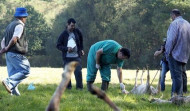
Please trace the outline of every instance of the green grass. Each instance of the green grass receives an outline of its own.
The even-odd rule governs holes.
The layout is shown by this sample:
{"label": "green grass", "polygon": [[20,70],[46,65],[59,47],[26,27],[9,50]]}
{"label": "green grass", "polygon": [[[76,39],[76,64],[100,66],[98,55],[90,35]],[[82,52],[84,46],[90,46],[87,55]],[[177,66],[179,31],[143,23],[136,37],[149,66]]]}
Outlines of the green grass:
{"label": "green grass", "polygon": [[[57,86],[57,84],[49,84],[45,85],[35,84],[36,88],[35,90],[31,91],[26,90],[28,85],[26,84],[22,84],[19,87],[21,94],[22,92],[21,96],[10,96],[6,91],[2,85],[0,85],[0,107],[1,111],[44,111],[47,106],[50,99]],[[111,84],[107,93],[107,94],[111,99],[121,110],[126,111],[130,110],[133,111],[157,111],[155,110],[164,111],[171,111],[186,110],[190,110],[190,104],[186,104],[181,106],[177,106],[172,104],[153,104],[149,102],[149,99],[153,98],[153,97],[146,94],[147,95],[135,95],[131,94],[127,95],[124,95],[120,93],[119,88],[117,84]],[[60,111],[108,111],[112,110],[109,106],[95,96],[90,94],[86,89],[86,86],[83,91],[79,91],[74,88],[71,90],[66,90],[62,96],[61,102],[60,105]],[[172,87],[168,85],[167,88],[166,92],[164,92],[164,98],[168,99],[170,96],[170,91],[169,87]],[[128,86],[128,90],[132,89],[132,85],[126,85]],[[100,87],[100,85],[98,82],[97,86]],[[159,97],[160,95],[160,94],[156,96],[155,97]]]}
{"label": "green grass", "polygon": [[[32,68],[30,77],[26,79],[19,85],[19,89],[21,93],[21,96],[10,96],[5,89],[1,83],[0,85],[0,111],[44,111],[48,104],[56,88],[60,82],[61,76],[62,68]],[[117,75],[113,69],[112,80],[110,86],[109,84],[109,89],[106,93],[115,104],[123,111],[186,111],[190,110],[190,104],[185,104],[181,106],[177,106],[172,104],[154,104],[149,102],[150,99],[155,98],[160,98],[161,94],[155,96],[151,96],[147,94],[143,95],[135,95],[131,94],[127,95],[121,94],[117,78]],[[86,69],[83,69],[84,90],[80,91],[75,89],[74,77],[72,75],[73,87],[71,90],[66,90],[62,96],[60,104],[60,111],[112,111],[112,109],[103,101],[99,99],[95,96],[90,94],[86,89],[85,74]],[[124,82],[128,91],[133,88],[135,72],[134,70],[124,70],[124,73],[131,73],[129,77],[129,75],[124,76]],[[162,94],[164,94],[163,99],[170,99],[171,81],[167,75],[167,80],[166,91]],[[0,77],[1,80],[7,76],[6,69],[5,67],[0,67],[1,74]],[[27,90],[28,84],[34,82],[36,89],[31,91]],[[97,81],[96,79],[95,86],[100,87],[101,80],[98,73]],[[152,74],[151,78],[153,78],[155,71],[150,71]],[[154,87],[156,85],[157,77],[154,83]],[[187,88],[190,89],[190,87]],[[188,95],[190,94],[185,94]]]}

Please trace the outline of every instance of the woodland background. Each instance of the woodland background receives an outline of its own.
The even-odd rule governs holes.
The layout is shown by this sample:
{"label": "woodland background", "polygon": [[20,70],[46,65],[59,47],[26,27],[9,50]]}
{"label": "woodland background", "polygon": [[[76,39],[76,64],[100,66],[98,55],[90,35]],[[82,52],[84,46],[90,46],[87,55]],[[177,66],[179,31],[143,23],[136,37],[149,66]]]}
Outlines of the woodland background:
{"label": "woodland background", "polygon": [[[82,57],[83,61],[83,67],[86,67],[86,60],[90,46],[96,42],[103,40],[110,39],[115,40],[123,46],[129,48],[131,51],[131,58],[125,62],[124,68],[131,69],[141,68],[149,65],[151,69],[157,69],[161,58],[161,56],[155,59],[153,55],[156,50],[158,50],[163,43],[163,40],[166,36],[167,30],[171,21],[170,17],[170,13],[172,9],[177,8],[181,11],[183,18],[190,21],[190,0],[0,0],[0,40],[2,40],[6,26],[14,19],[14,13],[16,7],[26,7],[29,14],[26,25],[26,34],[29,41],[29,51],[27,55],[32,67],[62,67],[62,61],[61,52],[56,49],[56,43],[59,36],[64,29],[65,29],[67,20],[72,17],[77,21],[77,27],[82,31],[84,38],[84,46],[85,56]],[[5,67],[5,58],[3,55],[0,59],[0,65]],[[188,70],[190,67],[190,62],[187,65]]]}

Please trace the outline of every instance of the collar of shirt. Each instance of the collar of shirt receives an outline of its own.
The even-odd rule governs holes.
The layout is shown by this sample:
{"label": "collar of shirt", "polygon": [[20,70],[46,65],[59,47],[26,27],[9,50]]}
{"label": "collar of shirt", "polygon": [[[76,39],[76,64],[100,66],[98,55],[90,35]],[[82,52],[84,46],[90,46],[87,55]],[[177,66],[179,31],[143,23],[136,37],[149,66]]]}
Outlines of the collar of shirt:
{"label": "collar of shirt", "polygon": [[178,19],[182,19],[182,16],[179,16],[175,18],[174,21]]}
{"label": "collar of shirt", "polygon": [[25,25],[21,20],[17,19],[23,26]]}

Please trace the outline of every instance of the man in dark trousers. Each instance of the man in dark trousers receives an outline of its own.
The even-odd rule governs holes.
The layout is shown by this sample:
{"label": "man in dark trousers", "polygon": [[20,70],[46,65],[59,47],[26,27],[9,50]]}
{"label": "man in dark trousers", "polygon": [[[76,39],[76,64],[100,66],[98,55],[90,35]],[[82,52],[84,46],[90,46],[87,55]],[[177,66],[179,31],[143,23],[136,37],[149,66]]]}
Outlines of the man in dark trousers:
{"label": "man in dark trousers", "polygon": [[24,32],[26,19],[28,15],[26,8],[21,7],[17,7],[19,8],[16,8],[16,11],[14,15],[15,16],[15,20],[14,20],[7,26],[3,40],[1,41],[1,45],[2,49],[0,51],[0,55],[4,53],[6,53],[5,58],[6,56],[6,62],[7,66],[8,74],[9,77],[3,80],[2,82],[8,92],[12,94],[10,95],[15,95],[20,96],[20,93],[18,89],[18,84],[26,78],[27,78],[29,73],[30,73],[30,64],[27,58],[24,56],[28,50],[28,45]]}
{"label": "man in dark trousers", "polygon": [[[61,34],[58,39],[57,44],[56,46],[58,50],[62,51],[63,65],[65,68],[66,64],[67,64],[73,61],[77,61],[79,63],[74,72],[76,81],[76,89],[83,89],[82,72],[81,56],[84,55],[83,46],[83,37],[81,31],[79,29],[75,28],[76,21],[72,18],[69,18],[67,22],[67,26],[66,28]],[[67,87],[67,89],[71,89],[72,87],[71,81],[70,81]]]}
{"label": "man in dark trousers", "polygon": [[[177,9],[173,9],[170,15],[173,21],[171,23],[168,29],[167,34],[167,39],[165,47],[166,53],[166,57],[168,61],[168,63],[172,78],[172,92],[171,96],[176,96],[174,95],[182,96],[184,90],[187,91],[187,89],[183,89],[183,88],[187,88],[186,86],[184,87],[184,85],[187,85],[186,72],[186,65],[188,61],[190,54],[190,23],[184,19],[183,18],[181,15],[180,11]],[[185,77],[182,76],[185,75]]]}

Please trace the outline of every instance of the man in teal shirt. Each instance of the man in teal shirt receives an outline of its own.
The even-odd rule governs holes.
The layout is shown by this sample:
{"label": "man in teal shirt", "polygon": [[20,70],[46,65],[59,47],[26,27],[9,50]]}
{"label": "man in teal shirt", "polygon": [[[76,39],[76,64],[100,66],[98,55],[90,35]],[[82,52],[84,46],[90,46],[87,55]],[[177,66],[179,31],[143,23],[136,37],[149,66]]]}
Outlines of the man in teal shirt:
{"label": "man in teal shirt", "polygon": [[105,91],[108,89],[109,82],[111,77],[111,68],[110,64],[117,64],[117,71],[120,84],[120,89],[121,87],[122,92],[126,92],[125,87],[122,80],[122,67],[125,59],[129,59],[130,55],[130,51],[126,48],[122,48],[122,47],[120,44],[113,40],[106,40],[95,43],[94,45],[91,46],[91,47],[88,54],[87,63],[87,87],[89,91],[91,91],[90,86],[94,81],[96,77],[96,74],[99,68],[102,80],[102,84],[101,89]]}

